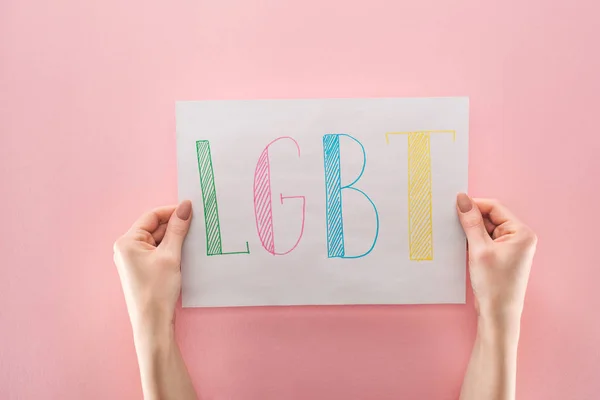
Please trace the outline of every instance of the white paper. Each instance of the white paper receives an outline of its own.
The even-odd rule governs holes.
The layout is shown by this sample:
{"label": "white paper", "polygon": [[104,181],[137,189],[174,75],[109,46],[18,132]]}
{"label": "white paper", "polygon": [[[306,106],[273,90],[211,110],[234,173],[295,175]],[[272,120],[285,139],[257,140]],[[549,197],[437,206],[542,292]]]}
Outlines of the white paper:
{"label": "white paper", "polygon": [[[468,152],[468,98],[384,98],[380,99],[341,99],[178,102],[176,106],[179,198],[193,201],[194,215],[183,253],[182,271],[183,279],[182,295],[184,307],[296,305],[465,303],[466,259],[465,240],[456,215],[455,203],[456,193],[467,190]],[[346,189],[360,174],[363,163],[362,143],[366,159],[363,174],[355,184]],[[219,228],[215,228],[216,216],[212,189],[216,192]],[[212,180],[209,173],[207,141],[212,159]],[[245,252],[248,247],[249,253],[214,255],[223,252]],[[209,222],[208,236],[205,222],[205,211]],[[205,188],[204,201],[201,180]]]}

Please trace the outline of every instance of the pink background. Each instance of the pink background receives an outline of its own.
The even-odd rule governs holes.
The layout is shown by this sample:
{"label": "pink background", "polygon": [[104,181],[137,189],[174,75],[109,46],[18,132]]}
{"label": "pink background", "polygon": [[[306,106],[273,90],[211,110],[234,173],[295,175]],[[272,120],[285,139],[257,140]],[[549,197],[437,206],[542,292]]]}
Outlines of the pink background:
{"label": "pink background", "polygon": [[[142,397],[129,323],[117,274],[112,262],[112,242],[140,213],[153,206],[176,202],[175,100],[319,97],[417,96],[469,95],[471,99],[470,189],[472,194],[500,198],[539,233],[540,243],[530,285],[523,323],[518,378],[519,399],[597,399],[600,395],[600,301],[597,234],[600,198],[600,135],[598,125],[600,82],[597,19],[600,7],[596,0],[399,1],[297,0],[102,0],[1,0],[0,5],[0,179],[2,222],[0,233],[0,399],[126,399]],[[346,399],[456,399],[475,333],[471,295],[467,306],[352,307],[180,310],[177,321],[179,339],[196,386],[204,399]]]}

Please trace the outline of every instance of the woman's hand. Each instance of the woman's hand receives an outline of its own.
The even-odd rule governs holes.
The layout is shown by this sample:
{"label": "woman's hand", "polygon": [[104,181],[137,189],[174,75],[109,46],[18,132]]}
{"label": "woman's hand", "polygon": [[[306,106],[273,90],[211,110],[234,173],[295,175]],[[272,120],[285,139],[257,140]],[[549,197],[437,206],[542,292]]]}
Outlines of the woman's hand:
{"label": "woman's hand", "polygon": [[158,208],[141,216],[133,225],[128,232],[116,241],[114,247],[114,260],[118,270],[124,293],[127,307],[135,337],[141,339],[144,335],[169,333],[173,326],[175,306],[180,293],[181,285],[180,265],[182,244],[190,226],[191,216],[191,202],[185,201],[177,207],[171,206]]}
{"label": "woman's hand", "polygon": [[478,315],[477,335],[461,391],[460,400],[511,400],[515,399],[517,352],[520,330],[520,321],[527,285],[537,241],[537,237],[532,230],[520,221],[507,209],[496,201],[483,199],[471,199],[465,194],[459,194],[457,198],[457,211],[468,241],[469,269]]}
{"label": "woman's hand", "polygon": [[191,202],[185,201],[178,206],[161,207],[145,214],[136,221],[127,233],[116,241],[114,247],[114,258],[120,277],[133,331],[144,396],[145,400],[164,399],[188,400],[197,398],[192,382],[174,337],[174,311],[181,287],[181,277],[180,268],[182,244],[190,226],[192,209]]}
{"label": "woman's hand", "polygon": [[465,194],[460,194],[457,199],[458,214],[468,240],[469,270],[479,316],[497,321],[520,319],[529,276],[537,241],[537,237],[531,229],[519,220],[505,207],[495,200],[483,199],[471,199]]}

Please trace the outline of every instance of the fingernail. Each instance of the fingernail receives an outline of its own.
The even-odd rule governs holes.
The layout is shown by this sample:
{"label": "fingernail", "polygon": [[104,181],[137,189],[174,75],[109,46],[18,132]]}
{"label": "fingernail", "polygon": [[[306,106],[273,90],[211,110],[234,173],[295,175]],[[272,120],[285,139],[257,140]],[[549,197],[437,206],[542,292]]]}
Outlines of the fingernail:
{"label": "fingernail", "polygon": [[457,204],[460,211],[460,212],[464,213],[469,212],[472,208],[472,202],[470,198],[467,194],[463,193],[459,193],[457,197]]}
{"label": "fingernail", "polygon": [[189,219],[190,215],[191,215],[192,207],[191,201],[187,200],[185,200],[177,207],[176,212],[177,217],[184,221]]}

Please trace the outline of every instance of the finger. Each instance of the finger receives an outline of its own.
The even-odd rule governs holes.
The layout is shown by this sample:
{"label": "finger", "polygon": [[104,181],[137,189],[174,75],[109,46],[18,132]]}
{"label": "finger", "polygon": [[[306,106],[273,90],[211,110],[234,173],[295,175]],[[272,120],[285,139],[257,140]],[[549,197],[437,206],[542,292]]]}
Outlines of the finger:
{"label": "finger", "polygon": [[492,238],[495,240],[506,236],[515,233],[516,231],[515,227],[513,223],[509,221],[504,223],[500,225],[495,228],[492,234]]}
{"label": "finger", "polygon": [[163,240],[167,227],[167,223],[166,223],[159,225],[159,226],[152,234],[153,239],[156,241],[154,242],[158,244]]}
{"label": "finger", "polygon": [[491,241],[491,239],[486,229],[481,213],[476,205],[466,193],[460,193],[457,197],[457,210],[460,222],[467,237],[469,248],[471,248],[485,244]]}
{"label": "finger", "polygon": [[483,215],[487,215],[491,222],[497,226],[510,221],[518,221],[518,219],[513,215],[511,211],[499,202],[497,200],[477,198],[473,200]]}
{"label": "finger", "polygon": [[180,254],[183,243],[189,229],[192,211],[192,203],[188,200],[181,202],[169,220],[164,237],[159,247],[169,249],[176,254]]}
{"label": "finger", "polygon": [[490,236],[491,236],[496,227],[496,225],[491,222],[488,217],[484,215],[483,218],[484,223],[486,230]]}
{"label": "finger", "polygon": [[137,230],[129,232],[126,236],[132,240],[138,242],[143,242],[148,244],[152,246],[152,247],[156,247],[156,242],[153,236],[150,232],[140,229]]}
{"label": "finger", "polygon": [[134,223],[130,229],[130,232],[133,232],[141,230],[151,233],[155,231],[161,224],[168,222],[176,207],[177,206],[166,206],[164,207],[160,207],[153,210],[144,214]]}

